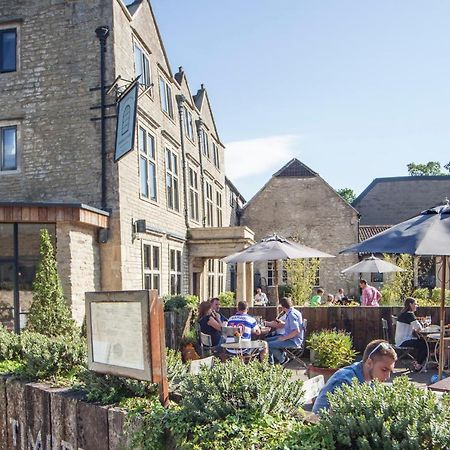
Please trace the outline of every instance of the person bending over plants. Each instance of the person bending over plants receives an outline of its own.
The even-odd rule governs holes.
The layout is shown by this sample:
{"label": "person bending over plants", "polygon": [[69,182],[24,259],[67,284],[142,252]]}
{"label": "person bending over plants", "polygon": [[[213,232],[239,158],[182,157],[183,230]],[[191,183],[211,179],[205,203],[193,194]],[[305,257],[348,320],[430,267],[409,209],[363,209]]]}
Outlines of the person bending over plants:
{"label": "person bending over plants", "polygon": [[342,385],[348,385],[352,384],[352,380],[356,378],[360,383],[369,382],[376,380],[383,382],[387,381],[393,371],[397,357],[396,352],[388,342],[383,340],[373,340],[367,346],[364,352],[362,361],[340,369],[330,378],[319,394],[313,406],[313,412],[317,414],[322,410],[328,410],[329,404],[327,394],[333,392]]}

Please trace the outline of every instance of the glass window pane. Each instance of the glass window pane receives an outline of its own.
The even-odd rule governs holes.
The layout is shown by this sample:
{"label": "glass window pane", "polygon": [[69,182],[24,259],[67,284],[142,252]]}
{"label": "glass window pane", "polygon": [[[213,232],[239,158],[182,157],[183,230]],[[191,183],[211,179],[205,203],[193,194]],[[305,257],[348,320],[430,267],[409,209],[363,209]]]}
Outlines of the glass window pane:
{"label": "glass window pane", "polygon": [[169,150],[166,149],[166,164],[167,170],[170,170],[171,172],[172,164],[171,155]]}
{"label": "glass window pane", "polygon": [[181,272],[181,252],[179,251],[177,251],[177,271],[180,272]]}
{"label": "glass window pane", "polygon": [[139,151],[146,154],[147,153],[146,144],[146,134],[145,130],[141,127],[139,127],[138,138]]}
{"label": "glass window pane", "polygon": [[141,193],[143,196],[148,198],[149,194],[148,189],[148,173],[147,162],[146,158],[141,157],[140,160],[140,183]]}
{"label": "glass window pane", "polygon": [[160,84],[159,82],[160,88],[160,94],[161,106],[163,111],[168,112],[168,108],[166,92],[166,84],[164,80],[160,77]]}
{"label": "glass window pane", "polygon": [[0,71],[16,71],[16,30],[8,30],[4,31],[0,34],[1,43],[0,41],[1,48],[0,55],[2,55],[2,59],[0,62]]}
{"label": "glass window pane", "polygon": [[151,77],[150,76],[150,67],[148,58],[143,54],[143,69],[144,77],[143,84],[144,82],[145,86],[149,86],[150,84]]}
{"label": "glass window pane", "polygon": [[179,202],[178,183],[178,179],[174,178],[173,181],[173,188],[174,204],[174,208],[177,212],[179,209]]}
{"label": "glass window pane", "polygon": [[149,178],[150,194],[150,198],[154,200],[156,200],[157,197],[156,192],[156,168],[154,163],[150,162],[149,165]]}
{"label": "glass window pane", "polygon": [[149,275],[145,275],[144,278],[144,289],[149,289],[153,288],[151,286],[151,276]]}
{"label": "glass window pane", "polygon": [[3,129],[2,137],[3,153],[2,170],[12,170],[16,169],[17,165],[16,159],[16,127],[8,127]]}
{"label": "glass window pane", "polygon": [[176,176],[178,173],[178,163],[177,154],[176,156],[173,152],[172,157],[173,155],[173,171]]}
{"label": "glass window pane", "polygon": [[155,246],[153,248],[153,267],[151,267],[155,270],[159,270],[160,266],[159,247]]}
{"label": "glass window pane", "polygon": [[150,251],[150,246],[146,245],[145,244],[143,249],[144,257],[144,267],[145,269],[149,269],[150,267],[150,256],[149,249]]}
{"label": "glass window pane", "polygon": [[142,64],[142,53],[141,49],[137,46],[135,44],[134,48],[135,64],[135,74],[136,76],[140,75],[139,80],[140,83],[144,83],[143,73],[144,73],[143,67]]}
{"label": "glass window pane", "polygon": [[177,275],[177,279],[176,284],[177,287],[176,292],[177,294],[181,294],[181,275]]}
{"label": "glass window pane", "polygon": [[158,274],[154,274],[153,277],[153,284],[152,288],[157,290],[159,295],[160,291],[160,287],[159,276]]}
{"label": "glass window pane", "polygon": [[148,132],[147,139],[147,147],[148,155],[153,159],[155,159],[155,153],[154,136],[149,133]]}

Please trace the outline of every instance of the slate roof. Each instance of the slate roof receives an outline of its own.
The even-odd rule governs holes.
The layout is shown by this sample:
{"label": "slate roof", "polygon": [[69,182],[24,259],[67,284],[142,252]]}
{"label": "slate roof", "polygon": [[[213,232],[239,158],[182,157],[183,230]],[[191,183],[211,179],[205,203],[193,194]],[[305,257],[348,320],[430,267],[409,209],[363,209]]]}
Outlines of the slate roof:
{"label": "slate roof", "polygon": [[360,225],[394,225],[415,216],[426,209],[442,204],[445,198],[450,196],[450,176],[409,176],[405,177],[377,178],[358,196],[352,204],[361,214]]}
{"label": "slate roof", "polygon": [[291,160],[277,172],[272,176],[277,177],[314,177],[319,175],[297,159],[294,158]]}

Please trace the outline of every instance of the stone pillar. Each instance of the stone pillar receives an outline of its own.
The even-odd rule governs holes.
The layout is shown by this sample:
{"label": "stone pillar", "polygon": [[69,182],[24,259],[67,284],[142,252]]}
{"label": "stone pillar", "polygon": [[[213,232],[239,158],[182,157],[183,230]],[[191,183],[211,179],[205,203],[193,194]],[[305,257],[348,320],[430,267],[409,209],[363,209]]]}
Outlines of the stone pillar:
{"label": "stone pillar", "polygon": [[204,301],[208,300],[208,259],[204,258],[206,259],[203,259],[203,269],[200,276],[200,301]]}
{"label": "stone pillar", "polygon": [[245,264],[246,268],[246,301],[248,302],[249,306],[253,306],[254,296],[254,284],[253,263],[251,262]]}
{"label": "stone pillar", "polygon": [[246,263],[237,263],[237,269],[236,292],[236,303],[241,300],[246,300],[246,280],[247,282],[246,275]]}

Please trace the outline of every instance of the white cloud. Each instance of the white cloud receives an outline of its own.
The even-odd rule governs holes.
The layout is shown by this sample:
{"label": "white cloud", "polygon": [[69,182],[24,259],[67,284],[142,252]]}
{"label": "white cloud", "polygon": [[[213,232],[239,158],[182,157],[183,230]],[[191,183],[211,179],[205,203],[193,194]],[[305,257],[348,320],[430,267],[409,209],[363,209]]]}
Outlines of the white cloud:
{"label": "white cloud", "polygon": [[297,135],[281,135],[240,141],[231,142],[225,145],[226,173],[229,178],[235,180],[249,176],[260,174],[269,170],[278,170],[298,153],[297,147],[301,136]]}

